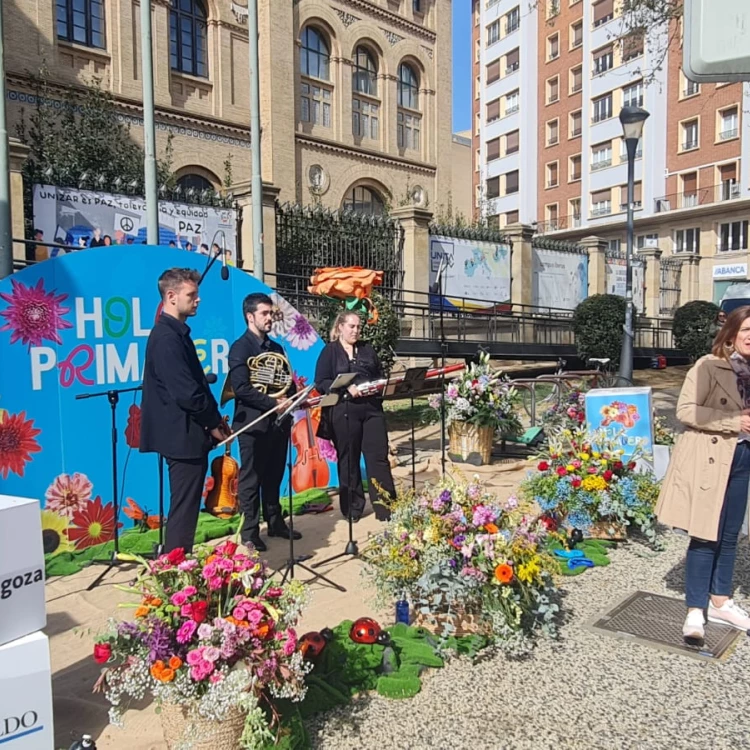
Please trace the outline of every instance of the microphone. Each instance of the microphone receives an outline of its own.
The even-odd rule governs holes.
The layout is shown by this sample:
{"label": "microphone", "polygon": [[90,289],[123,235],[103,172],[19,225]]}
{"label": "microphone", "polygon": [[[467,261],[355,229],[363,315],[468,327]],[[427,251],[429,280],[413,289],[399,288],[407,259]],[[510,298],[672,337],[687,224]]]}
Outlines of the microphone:
{"label": "microphone", "polygon": [[209,384],[213,384],[217,382],[219,380],[218,379],[217,375],[213,373],[206,374],[206,379]]}

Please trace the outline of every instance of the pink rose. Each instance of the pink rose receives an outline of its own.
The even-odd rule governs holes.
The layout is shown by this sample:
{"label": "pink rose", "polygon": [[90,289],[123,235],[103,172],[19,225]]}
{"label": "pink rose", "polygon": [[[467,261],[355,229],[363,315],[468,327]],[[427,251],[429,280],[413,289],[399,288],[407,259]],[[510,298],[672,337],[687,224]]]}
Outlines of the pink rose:
{"label": "pink rose", "polygon": [[204,647],[200,647],[192,650],[188,652],[186,659],[188,665],[195,667],[201,664],[203,660],[203,655]]}
{"label": "pink rose", "polygon": [[215,684],[221,682],[223,678],[223,674],[216,672],[212,674],[211,674],[209,679],[212,684]]}
{"label": "pink rose", "polygon": [[188,598],[184,591],[179,591],[172,595],[171,599],[171,603],[176,606],[180,607],[186,603]]}
{"label": "pink rose", "polygon": [[213,590],[217,590],[222,588],[223,582],[223,578],[219,576],[216,576],[209,579],[209,589]]}
{"label": "pink rose", "polygon": [[206,565],[203,569],[202,574],[205,579],[210,579],[216,576],[217,572],[217,567],[215,561]]}
{"label": "pink rose", "polygon": [[189,620],[180,627],[176,636],[177,643],[184,644],[191,640],[197,628],[196,622]]}
{"label": "pink rose", "polygon": [[178,565],[178,570],[182,572],[189,572],[195,569],[198,565],[198,561],[194,559],[189,559],[182,562]]}
{"label": "pink rose", "polygon": [[183,589],[184,592],[187,597],[191,597],[196,595],[197,594],[197,590],[195,586],[191,585],[189,585]]}
{"label": "pink rose", "polygon": [[203,656],[204,660],[212,663],[217,661],[220,657],[220,652],[218,648],[212,646],[208,646],[204,651]]}

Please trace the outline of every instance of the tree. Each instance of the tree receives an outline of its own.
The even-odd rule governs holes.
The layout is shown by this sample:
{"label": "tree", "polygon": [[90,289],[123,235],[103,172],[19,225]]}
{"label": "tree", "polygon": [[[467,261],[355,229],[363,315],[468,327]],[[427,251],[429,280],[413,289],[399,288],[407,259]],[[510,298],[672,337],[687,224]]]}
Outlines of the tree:
{"label": "tree", "polygon": [[[141,194],[144,170],[144,150],[132,139],[129,127],[119,120],[115,101],[111,94],[102,89],[98,80],[78,91],[69,90],[61,96],[51,89],[46,69],[42,69],[38,75],[32,76],[37,103],[29,113],[23,112],[18,128],[18,137],[31,149],[23,169],[27,227],[31,228],[33,185],[43,183],[66,187],[85,187],[107,191],[121,183],[124,193]],[[163,160],[157,160],[157,177],[159,184],[169,189],[176,183],[172,171],[172,137],[170,133]]]}
{"label": "tree", "polygon": [[623,327],[625,322],[626,302],[623,297],[609,294],[596,294],[587,298],[576,307],[573,317],[573,328],[579,357],[585,361],[591,358],[609,358],[614,363],[619,362],[623,336]]}
{"label": "tree", "polygon": [[712,302],[697,300],[686,303],[674,312],[673,327],[673,334],[676,347],[688,354],[693,361],[710,352],[717,329],[716,324],[719,307]]}

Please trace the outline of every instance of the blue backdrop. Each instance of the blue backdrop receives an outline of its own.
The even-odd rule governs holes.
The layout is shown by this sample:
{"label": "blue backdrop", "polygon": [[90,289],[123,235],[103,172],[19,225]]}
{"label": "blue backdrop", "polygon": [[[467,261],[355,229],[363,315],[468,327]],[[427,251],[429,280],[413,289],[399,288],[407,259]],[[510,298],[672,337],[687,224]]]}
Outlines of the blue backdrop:
{"label": "blue backdrop", "polygon": [[[112,504],[110,406],[106,397],[76,400],[76,395],[137,386],[141,384],[146,342],[160,305],[156,279],[168,267],[188,267],[203,271],[208,258],[168,247],[134,245],[126,247],[102,247],[69,254],[34,265],[0,282],[0,478],[0,493],[38,498],[59,530],[70,529],[70,542],[80,548],[95,543],[97,523],[111,528]],[[323,343],[304,317],[263,283],[232,267],[228,281],[221,280],[218,261],[201,284],[199,313],[189,321],[196,349],[207,373],[215,373],[219,381],[211,387],[218,401],[227,370],[228,347],[246,330],[240,306],[248,293],[262,291],[271,295],[276,305],[272,337],[283,345],[298,380],[304,385],[313,382],[315,364]],[[158,513],[158,472],[156,455],[138,453],[140,392],[122,394],[117,410],[118,457],[121,498],[130,498],[148,514]],[[318,447],[329,466],[328,485],[336,485],[335,453],[331,444],[318,440]],[[232,417],[233,401],[222,411]],[[284,477],[282,493],[288,493],[288,477]],[[239,459],[236,441],[232,445],[233,456]]]}

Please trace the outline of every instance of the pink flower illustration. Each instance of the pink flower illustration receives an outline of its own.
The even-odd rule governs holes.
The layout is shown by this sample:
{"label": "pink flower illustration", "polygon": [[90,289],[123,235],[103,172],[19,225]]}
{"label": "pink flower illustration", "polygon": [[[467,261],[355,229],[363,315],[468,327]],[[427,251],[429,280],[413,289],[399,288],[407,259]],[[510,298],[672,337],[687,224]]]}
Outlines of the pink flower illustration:
{"label": "pink flower illustration", "polygon": [[15,279],[11,279],[12,290],[10,294],[0,292],[0,298],[8,303],[8,307],[0,313],[6,320],[0,331],[11,331],[10,343],[21,342],[30,346],[40,346],[46,338],[61,345],[62,340],[58,332],[73,327],[72,323],[62,318],[71,309],[60,305],[67,298],[67,294],[57,295],[44,289],[41,278],[34,287],[24,285]]}
{"label": "pink flower illustration", "polygon": [[301,350],[306,350],[313,346],[317,338],[315,330],[305,317],[298,313],[295,317],[293,325],[287,334],[286,339],[293,348]]}
{"label": "pink flower illustration", "polygon": [[337,459],[337,455],[336,450],[332,442],[328,440],[317,437],[317,441],[319,452],[322,458],[330,462],[335,462]]}
{"label": "pink flower illustration", "polygon": [[45,493],[46,503],[46,509],[71,519],[76,511],[81,511],[85,510],[87,503],[91,500],[93,485],[86,475],[77,472],[72,475],[65,473],[58,475]]}

